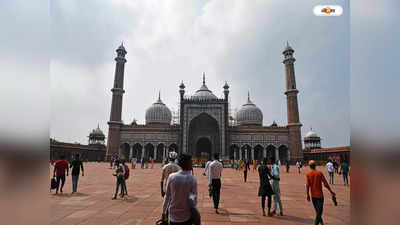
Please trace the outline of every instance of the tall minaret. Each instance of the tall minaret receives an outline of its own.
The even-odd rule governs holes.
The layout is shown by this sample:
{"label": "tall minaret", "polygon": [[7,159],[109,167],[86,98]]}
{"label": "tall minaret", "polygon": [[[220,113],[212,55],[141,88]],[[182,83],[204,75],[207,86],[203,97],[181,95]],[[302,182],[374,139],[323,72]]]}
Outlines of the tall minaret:
{"label": "tall minaret", "polygon": [[124,77],[124,66],[126,62],[125,56],[127,52],[124,47],[122,42],[116,51],[118,56],[115,58],[116,64],[115,70],[114,85],[111,90],[113,94],[112,99],[111,110],[109,123],[109,130],[108,134],[107,145],[106,160],[110,160],[111,156],[116,153],[118,153],[120,142],[120,129],[122,125],[121,115],[122,113],[122,102],[124,91],[123,87]]}
{"label": "tall minaret", "polygon": [[289,132],[289,155],[292,162],[303,159],[302,145],[301,138],[301,128],[302,124],[300,123],[299,116],[298,104],[297,95],[299,91],[296,89],[296,85],[294,65],[295,59],[293,56],[294,50],[290,47],[288,41],[286,47],[283,53],[284,57],[283,64],[285,64],[286,80],[286,90],[285,94],[287,97],[287,117]]}

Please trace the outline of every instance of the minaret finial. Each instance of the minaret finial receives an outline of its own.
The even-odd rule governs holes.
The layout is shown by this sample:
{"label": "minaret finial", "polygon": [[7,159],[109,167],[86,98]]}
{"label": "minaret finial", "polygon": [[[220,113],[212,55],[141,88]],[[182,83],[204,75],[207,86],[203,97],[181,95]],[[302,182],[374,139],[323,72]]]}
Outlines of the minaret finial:
{"label": "minaret finial", "polygon": [[98,122],[98,127],[97,127],[99,130],[99,124]]}
{"label": "minaret finial", "polygon": [[286,47],[289,47],[289,42],[287,40],[286,45]]}
{"label": "minaret finial", "polygon": [[205,85],[205,72],[203,72],[203,85]]}

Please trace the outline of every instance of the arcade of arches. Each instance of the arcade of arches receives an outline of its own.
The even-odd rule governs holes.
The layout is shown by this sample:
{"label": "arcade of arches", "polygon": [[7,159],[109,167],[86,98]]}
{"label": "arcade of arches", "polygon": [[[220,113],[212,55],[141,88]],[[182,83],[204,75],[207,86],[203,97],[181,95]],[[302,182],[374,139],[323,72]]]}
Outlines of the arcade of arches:
{"label": "arcade of arches", "polygon": [[140,163],[143,159],[148,160],[152,158],[154,158],[156,163],[157,162],[162,162],[162,160],[166,158],[168,153],[169,152],[173,151],[178,152],[178,144],[174,143],[168,145],[163,143],[158,143],[160,144],[156,145],[152,143],[148,143],[144,145],[140,143],[136,143],[132,145],[131,145],[127,143],[123,143],[120,147],[120,151],[119,154],[120,158],[130,160],[135,157]]}
{"label": "arcade of arches", "polygon": [[273,145],[269,145],[265,148],[261,145],[257,144],[252,148],[249,144],[245,144],[240,147],[236,144],[232,144],[229,149],[229,158],[232,160],[256,160],[260,161],[266,158],[271,162],[276,162],[274,161],[279,160],[283,163],[290,160],[290,156],[287,145],[281,145],[277,148]]}

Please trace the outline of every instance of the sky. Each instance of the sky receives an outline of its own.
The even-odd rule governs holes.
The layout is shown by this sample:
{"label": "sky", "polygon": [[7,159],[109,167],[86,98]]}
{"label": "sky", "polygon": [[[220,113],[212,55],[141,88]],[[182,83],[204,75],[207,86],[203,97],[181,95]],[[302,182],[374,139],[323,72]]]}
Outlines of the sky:
{"label": "sky", "polygon": [[280,125],[287,125],[285,87],[285,73],[282,52],[287,40],[295,51],[295,65],[300,117],[303,137],[311,128],[321,136],[323,147],[345,146],[350,144],[350,36],[349,1],[330,1],[330,4],[339,4],[345,9],[341,17],[315,17],[312,8],[327,1],[303,1],[299,5],[290,0],[241,1],[237,0],[165,1],[148,0],[144,1],[106,0],[59,0],[50,2],[50,38],[51,54],[49,66],[50,80],[50,137],[62,141],[86,143],[89,132],[98,126],[107,134],[107,122],[109,118],[115,65],[116,48],[123,42],[127,52],[126,59],[122,118],[125,123],[131,123],[134,118],[144,124],[145,110],[155,102],[160,90],[162,100],[173,111],[178,109],[180,81],[186,84],[186,94],[191,95],[201,86],[203,71],[206,75],[206,84],[215,95],[222,96],[225,80],[230,86],[230,95],[232,112],[246,103],[248,90],[252,100],[263,112],[265,125],[270,125],[274,120]]}

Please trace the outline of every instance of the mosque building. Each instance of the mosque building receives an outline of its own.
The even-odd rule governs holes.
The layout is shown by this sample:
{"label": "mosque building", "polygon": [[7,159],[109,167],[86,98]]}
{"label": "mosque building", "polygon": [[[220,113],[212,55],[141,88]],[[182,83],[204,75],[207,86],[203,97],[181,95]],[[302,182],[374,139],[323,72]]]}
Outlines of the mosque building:
{"label": "mosque building", "polygon": [[[299,92],[296,88],[293,50],[288,43],[283,52],[283,62],[285,69],[285,76],[286,80],[285,91],[287,106],[287,125],[278,126],[275,122],[268,126],[263,125],[263,114],[248,93],[247,101],[242,106],[236,115],[230,115],[229,104],[229,98],[230,88],[227,82],[222,86],[224,97],[218,98],[207,86],[204,72],[202,82],[199,89],[195,93],[186,94],[184,81],[180,84],[177,90],[180,96],[179,121],[172,123],[172,114],[167,105],[163,103],[161,96],[146,110],[145,119],[145,124],[139,124],[135,121],[129,124],[123,123],[121,119],[124,90],[124,68],[127,61],[125,57],[127,53],[122,43],[115,52],[117,52],[114,84],[112,90],[112,100],[110,118],[108,122],[109,127],[106,157],[108,161],[113,155],[118,155],[122,158],[129,159],[135,158],[139,160],[153,158],[159,162],[165,159],[169,151],[175,151],[179,153],[189,153],[195,158],[207,158],[214,153],[219,153],[223,160],[238,160],[242,159],[259,160],[265,157],[273,161],[277,160],[295,162],[303,159],[303,153],[301,139],[301,125],[299,115],[297,96]],[[235,119],[235,123],[230,123],[231,119]]]}

